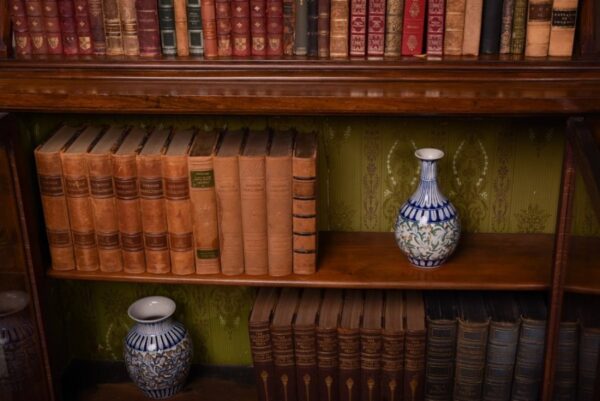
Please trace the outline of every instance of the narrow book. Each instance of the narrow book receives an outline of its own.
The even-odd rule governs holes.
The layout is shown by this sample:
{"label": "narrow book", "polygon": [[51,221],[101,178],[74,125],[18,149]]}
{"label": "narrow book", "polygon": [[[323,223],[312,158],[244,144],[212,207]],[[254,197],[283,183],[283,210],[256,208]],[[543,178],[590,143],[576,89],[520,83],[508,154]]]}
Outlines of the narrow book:
{"label": "narrow book", "polygon": [[[303,56],[307,55],[308,47],[308,0],[295,0],[295,16],[294,39],[294,55]],[[367,0],[358,0],[362,2]]]}
{"label": "narrow book", "polygon": [[552,13],[553,0],[529,0],[526,34],[526,38],[525,55],[529,57],[546,57],[548,53]]}
{"label": "narrow book", "polygon": [[444,47],[444,34],[445,12],[445,0],[429,0],[428,4],[427,19],[427,50],[426,52],[428,56],[442,56]]}
{"label": "narrow book", "polygon": [[579,323],[577,305],[573,296],[566,296],[562,308],[562,315],[559,329],[558,342],[558,347],[556,357],[556,369],[553,390],[553,400],[558,401],[577,400],[578,359],[579,335]]}
{"label": "narrow book", "polygon": [[283,56],[283,0],[266,0],[266,30],[267,34],[266,51],[267,56]]}
{"label": "narrow book", "polygon": [[88,0],[88,9],[93,55],[106,55],[106,39],[104,29],[104,25],[103,0]]}
{"label": "narrow book", "polygon": [[402,399],[404,366],[404,343],[405,339],[406,323],[404,318],[405,314],[405,307],[404,296],[402,292],[390,290],[385,293],[384,325],[382,332],[381,375],[381,400],[386,401],[392,401]]}
{"label": "narrow book", "polygon": [[215,7],[217,40],[218,56],[223,57],[232,56],[232,36],[231,38],[232,30],[231,11],[232,1],[230,0],[215,0]]}
{"label": "narrow book", "polygon": [[406,0],[404,12],[402,44],[402,56],[408,56],[419,55],[423,53],[425,13],[425,0]]}
{"label": "narrow book", "polygon": [[93,215],[100,267],[102,272],[116,272],[124,270],[119,235],[119,225],[116,205],[111,156],[118,148],[126,131],[126,127],[112,125],[86,156],[90,190],[90,196]]}
{"label": "narrow book", "polygon": [[213,160],[218,218],[221,264],[221,272],[226,275],[235,275],[244,273],[244,257],[242,231],[242,221],[239,166],[239,156],[241,152],[244,139],[244,131],[228,131],[223,136],[217,152]]}
{"label": "narrow book", "polygon": [[598,315],[598,311],[600,306],[597,297],[590,299],[581,299],[579,309],[579,316],[581,323],[581,329],[579,347],[579,358],[577,400],[588,401],[597,400],[599,395],[598,390],[598,367],[600,359],[600,319]]}
{"label": "narrow book", "polygon": [[350,14],[349,49],[350,56],[358,57],[365,56],[366,52],[367,15],[367,0],[349,0],[350,6]]}
{"label": "narrow book", "polygon": [[135,5],[136,5],[139,47],[140,56],[147,57],[157,56],[161,54],[160,41],[160,32],[158,16],[157,2],[154,0],[136,0]]}
{"label": "narrow book", "polygon": [[381,367],[382,335],[383,311],[383,293],[378,290],[368,290],[365,295],[365,300],[363,314],[363,318],[360,330],[360,334],[361,352],[360,356],[361,364],[361,400],[367,401],[380,399],[381,385]]}
{"label": "narrow book", "polygon": [[41,0],[25,0],[27,25],[32,43],[32,54],[37,55],[43,55],[48,54],[48,47],[47,38],[44,27],[43,6]]}
{"label": "narrow book", "polygon": [[334,289],[327,289],[324,293],[319,314],[316,330],[317,344],[317,360],[318,380],[317,384],[319,399],[325,401],[339,400],[338,349],[337,329],[340,321],[343,303],[343,295],[342,290]]}
{"label": "narrow book", "polygon": [[60,128],[44,143],[37,148],[34,152],[47,236],[50,252],[52,266],[53,270],[75,270],[75,263],[72,238],[65,192],[60,154],[75,138],[77,134],[81,131],[80,127],[65,126]]}
{"label": "narrow book", "polygon": [[463,34],[461,34],[462,42],[462,50],[460,54],[470,56],[478,56],[480,49],[480,43],[482,27],[482,19],[484,0],[460,0],[464,2],[464,21],[461,27]]}
{"label": "narrow book", "polygon": [[514,15],[515,0],[503,0],[502,17],[501,29],[500,38],[500,45],[499,50],[500,54],[510,54],[511,50],[511,44],[512,26]]}
{"label": "narrow book", "polygon": [[573,48],[577,18],[578,0],[554,0],[553,6],[549,47],[549,56],[570,57],[573,53]]}
{"label": "narrow book", "polygon": [[118,0],[119,9],[121,21],[121,28],[123,44],[124,54],[130,56],[135,56],[139,55],[139,42],[138,35],[137,18],[135,4],[136,0]]}
{"label": "narrow book", "polygon": [[56,0],[42,0],[45,38],[46,37],[47,42],[48,54],[63,55],[63,50],[58,5]]}
{"label": "narrow book", "polygon": [[76,29],[78,40],[78,54],[83,55],[88,55],[93,54],[91,31],[88,12],[88,4],[87,0],[74,0],[74,5]]}
{"label": "narrow book", "polygon": [[404,371],[403,390],[404,400],[419,400],[423,399],[425,378],[426,324],[425,319],[425,307],[423,297],[421,291],[405,291],[406,313],[405,355],[404,364]]}
{"label": "narrow book", "polygon": [[528,0],[515,0],[515,4],[514,8],[513,17],[511,37],[511,54],[520,55],[524,53],[525,43],[528,5]]}
{"label": "narrow book", "polygon": [[194,245],[196,274],[215,274],[220,272],[219,251],[219,233],[217,219],[217,204],[215,190],[215,182],[213,166],[213,159],[218,145],[219,134],[217,130],[205,131],[197,133],[191,148],[188,159],[190,195],[192,206],[192,219],[194,234]]}
{"label": "narrow book", "polygon": [[308,288],[303,290],[293,326],[294,342],[294,350],[296,365],[296,380],[297,400],[302,401],[318,400],[318,376],[317,371],[316,328],[318,313],[321,302],[321,290],[312,288]]}
{"label": "narrow book", "polygon": [[401,55],[402,32],[403,28],[404,0],[388,0],[386,3],[386,14],[385,45],[384,56],[397,57]]}
{"label": "narrow book", "polygon": [[189,54],[188,30],[187,17],[186,0],[173,0],[174,10],[176,42],[177,54],[179,56],[188,56]]}
{"label": "narrow book", "polygon": [[385,45],[385,29],[386,23],[385,18],[386,8],[386,4],[385,0],[368,0],[368,13],[367,36],[367,56],[376,57],[380,57],[384,55]]}
{"label": "narrow book", "polygon": [[25,57],[32,54],[32,49],[31,38],[29,34],[29,30],[27,24],[27,17],[24,2],[24,0],[10,0],[9,5],[10,13],[13,29],[15,45],[15,53],[16,57]]}
{"label": "narrow book", "polygon": [[318,49],[318,57],[323,58],[329,57],[330,45],[330,20],[331,16],[330,14],[331,0],[317,0],[318,6],[318,21],[317,25],[318,35],[317,45]]}
{"label": "narrow book", "polygon": [[158,9],[162,54],[168,56],[177,55],[177,45],[175,23],[174,0],[158,0]]}
{"label": "narrow book", "polygon": [[290,56],[294,54],[295,32],[296,17],[295,6],[295,0],[282,0],[283,20],[282,18],[283,26],[283,32],[282,36],[283,44],[283,54]]}
{"label": "narrow book", "polygon": [[215,0],[201,0],[201,8],[202,28],[204,52],[204,57],[211,58],[218,56],[217,35],[217,26],[215,4]]}
{"label": "narrow book", "polygon": [[118,0],[103,0],[104,25],[104,29],[106,41],[106,54],[110,56],[123,55],[123,43],[120,19],[120,11],[118,5]]}
{"label": "narrow book", "polygon": [[195,272],[193,235],[193,221],[190,217],[192,213],[188,181],[188,154],[194,134],[193,128],[186,130],[178,130],[173,134],[166,151],[162,156],[162,174],[164,181],[164,186],[166,210],[166,216],[168,231],[168,241],[170,250],[171,272],[178,275],[191,274]]}
{"label": "narrow book", "polygon": [[318,0],[306,0],[307,6],[308,15],[307,32],[307,55],[310,57],[316,57],[318,54],[318,17],[319,19],[318,10]]}
{"label": "narrow book", "polygon": [[[63,53],[66,55],[77,55],[79,51],[77,34],[73,0],[58,0],[58,5],[60,25],[63,45]],[[29,33],[32,33],[31,29]]]}
{"label": "narrow book", "polygon": [[[500,39],[502,24],[502,20],[503,0],[486,0],[484,4],[482,22],[482,27],[480,49],[481,54],[499,54],[500,46]],[[465,23],[470,23],[467,19]]]}
{"label": "narrow book", "polygon": [[267,56],[267,30],[266,9],[267,5],[265,0],[250,0],[250,9],[251,41],[252,39],[251,52],[251,56]]}
{"label": "narrow book", "polygon": [[349,34],[349,0],[331,0],[330,34],[330,58],[347,58],[349,54],[348,36]]}
{"label": "narrow book", "polygon": [[187,20],[188,40],[189,54],[192,56],[201,56],[204,52],[203,35],[201,11],[201,0],[187,0]]}
{"label": "narrow book", "polygon": [[344,296],[344,303],[342,311],[341,320],[338,329],[339,369],[339,399],[342,401],[360,400],[361,393],[360,388],[360,326],[363,314],[364,300],[362,291],[354,290],[346,290]]}
{"label": "narrow book", "polygon": [[[465,28],[465,14],[466,0],[446,0],[446,7],[444,43],[443,55],[461,55],[463,50],[463,36]],[[478,54],[479,48],[478,44],[476,54]],[[478,38],[476,42],[480,42]],[[474,23],[472,20],[470,24]]]}
{"label": "narrow book", "polygon": [[250,15],[249,0],[231,0],[231,33],[232,55],[239,57],[246,57],[251,55]]}

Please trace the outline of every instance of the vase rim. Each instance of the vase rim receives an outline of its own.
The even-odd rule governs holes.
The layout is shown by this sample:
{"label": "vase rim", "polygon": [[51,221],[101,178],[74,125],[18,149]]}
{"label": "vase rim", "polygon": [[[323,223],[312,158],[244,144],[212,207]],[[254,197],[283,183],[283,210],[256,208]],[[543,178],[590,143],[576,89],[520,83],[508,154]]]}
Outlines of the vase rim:
{"label": "vase rim", "polygon": [[23,291],[15,290],[7,291],[0,292],[0,317],[3,317],[11,315],[21,311],[27,307],[29,303],[29,297],[27,293]]}
{"label": "vase rim", "polygon": [[428,161],[433,161],[438,160],[444,157],[444,153],[442,150],[434,148],[420,148],[422,149],[417,149],[414,154],[418,159]]}
{"label": "vase rim", "polygon": [[167,319],[173,315],[176,309],[176,304],[172,299],[162,296],[148,296],[137,300],[130,305],[128,309],[128,316],[133,320],[139,323],[149,324],[150,323],[157,323]]}

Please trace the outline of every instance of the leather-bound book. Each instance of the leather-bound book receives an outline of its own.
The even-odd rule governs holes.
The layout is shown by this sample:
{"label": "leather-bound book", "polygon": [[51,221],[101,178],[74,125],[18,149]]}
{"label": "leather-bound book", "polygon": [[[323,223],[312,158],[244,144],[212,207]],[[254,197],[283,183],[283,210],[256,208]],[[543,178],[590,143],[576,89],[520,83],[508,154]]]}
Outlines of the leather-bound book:
{"label": "leather-bound book", "polygon": [[470,56],[479,56],[481,33],[482,28],[483,0],[466,0],[465,4],[464,21],[464,31],[462,37],[462,54]]}
{"label": "leather-bound book", "polygon": [[360,400],[361,395],[360,386],[360,326],[363,314],[364,303],[364,299],[362,291],[354,290],[345,290],[344,302],[340,324],[338,328],[339,372],[339,401],[345,401]]}
{"label": "leather-bound book", "polygon": [[273,137],[268,156],[266,158],[266,196],[267,230],[268,272],[270,276],[282,276],[291,274],[293,270],[292,215],[292,158],[294,135],[293,131],[289,130],[276,133]]}
{"label": "leather-bound book", "polygon": [[176,40],[177,56],[189,56],[188,30],[187,17],[186,0],[173,0],[174,8],[175,28]]}
{"label": "leather-bound book", "polygon": [[215,4],[215,0],[201,0],[201,12],[203,35],[204,57],[211,58],[218,56],[217,35],[217,28]]}
{"label": "leather-bound book", "polygon": [[283,0],[267,0],[266,3],[266,56],[283,56]]}
{"label": "leather-bound book", "polygon": [[579,304],[579,316],[581,324],[581,329],[579,347],[579,358],[577,400],[582,401],[588,401],[597,400],[600,395],[598,392],[599,371],[598,367],[600,360],[600,318],[598,312],[600,305],[597,297],[591,298],[582,298]]}
{"label": "leather-bound book", "polygon": [[130,56],[135,56],[139,55],[139,45],[136,10],[135,6],[136,0],[118,0],[119,10],[121,21],[121,27],[123,43],[124,54]]}
{"label": "leather-bound book", "polygon": [[98,137],[102,133],[103,127],[87,127],[67,149],[61,152],[62,169],[65,182],[65,192],[73,241],[76,269],[84,271],[93,271],[99,268],[98,250],[96,240],[94,221],[90,197],[89,184],[87,175],[86,154],[93,146]]}
{"label": "leather-bound book", "polygon": [[125,138],[117,151],[112,154],[113,177],[115,190],[117,214],[118,218],[123,260],[123,269],[125,273],[143,273],[146,267],[145,262],[142,221],[141,215],[136,160],[136,156],[141,149],[148,134],[140,128],[133,128]]}
{"label": "leather-bound book", "polygon": [[[446,0],[446,7],[444,43],[443,55],[461,55],[463,48],[463,35],[465,27],[465,10],[466,0]],[[477,46],[477,53],[479,49],[479,46]]]}
{"label": "leather-bound book", "polygon": [[402,55],[406,56],[419,55],[423,53],[425,10],[425,0],[406,0],[404,11],[402,43]]}
{"label": "leather-bound book", "polygon": [[331,0],[330,36],[330,58],[347,58],[349,53],[349,0]]}
{"label": "leather-bound book", "polygon": [[[500,38],[502,23],[502,16],[503,0],[486,0],[484,4],[482,22],[482,27],[480,49],[481,54],[499,54],[500,46]],[[466,24],[468,24],[468,20],[466,20]]]}
{"label": "leather-bound book", "polygon": [[278,400],[296,401],[296,375],[294,349],[293,326],[298,305],[300,290],[295,288],[283,288],[281,292],[271,323],[270,331],[273,355],[274,371],[273,392],[274,400]]}
{"label": "leather-bound book", "polygon": [[171,272],[178,275],[191,274],[195,273],[193,230],[193,221],[190,217],[192,213],[188,181],[188,155],[195,130],[177,130],[173,135],[166,151],[162,157],[162,175],[164,179],[164,189],[166,201],[166,212],[171,265]]}
{"label": "leather-bound book", "polygon": [[104,24],[104,29],[106,40],[106,54],[110,56],[123,55],[123,42],[120,19],[120,11],[118,5],[118,0],[103,0]]}
{"label": "leather-bound book", "polygon": [[107,131],[86,156],[90,190],[90,197],[100,264],[100,270],[104,272],[117,272],[123,270],[123,263],[119,233],[119,225],[116,205],[111,158],[111,154],[115,152],[118,148],[126,131],[126,127],[112,126]]}
{"label": "leather-bound book", "polygon": [[552,14],[549,48],[549,56],[569,57],[573,55],[573,48],[577,18],[578,0],[554,0]]}
{"label": "leather-bound book", "polygon": [[308,19],[307,26],[307,55],[310,57],[316,57],[318,54],[318,20],[319,16],[318,12],[318,0],[306,0],[307,6]]}
{"label": "leather-bound book", "polygon": [[528,57],[544,57],[548,55],[552,12],[552,8],[553,0],[529,0],[526,33],[526,38],[525,55]]}
{"label": "leather-bound book", "polygon": [[88,12],[88,0],[74,0],[74,5],[76,29],[78,40],[78,54],[83,55],[88,55],[93,54],[91,31]]}
{"label": "leather-bound book", "polygon": [[453,394],[454,370],[457,333],[457,303],[455,295],[451,292],[428,292],[425,297],[427,320],[426,362],[425,385],[425,400],[448,401],[452,400]]}
{"label": "leather-bound book", "polygon": [[502,10],[502,18],[500,38],[500,54],[511,54],[511,45],[512,25],[514,16],[514,12],[515,0],[504,0]]}
{"label": "leather-bound book", "polygon": [[[307,55],[308,47],[308,0],[295,0],[295,15],[294,38],[294,55],[303,56]],[[367,0],[360,0],[363,1]]]}
{"label": "leather-bound book", "polygon": [[385,47],[384,56],[397,57],[401,55],[402,34],[404,9],[404,4],[405,0],[387,0],[386,5],[386,17],[385,15],[386,22]]}
{"label": "leather-bound book", "polygon": [[250,14],[251,36],[252,41],[251,52],[251,56],[267,56],[267,30],[266,9],[267,5],[265,0],[250,0]]}
{"label": "leather-bound book", "polygon": [[296,135],[292,167],[293,183],[292,187],[293,243],[293,271],[297,274],[311,274],[316,272],[317,252],[317,202],[316,198],[317,184],[317,140],[315,132],[309,133],[300,133]]}
{"label": "leather-bound book", "polygon": [[27,24],[27,18],[24,0],[10,0],[9,5],[11,19],[12,23],[15,45],[15,54],[17,58],[32,55],[32,45]]}
{"label": "leather-bound book", "polygon": [[143,224],[144,245],[146,262],[146,272],[158,274],[170,273],[171,268],[168,235],[167,217],[161,160],[168,142],[171,132],[170,128],[162,129],[154,129],[148,138],[142,149],[137,155],[136,160],[139,183],[141,216]]}
{"label": "leather-bound book", "polygon": [[573,296],[566,296],[563,304],[561,321],[559,330],[558,343],[558,347],[556,357],[556,367],[553,390],[553,401],[567,401],[577,399],[578,358],[579,334],[579,325],[577,305]]}
{"label": "leather-bound book", "polygon": [[539,396],[541,383],[543,374],[544,351],[546,328],[546,317],[547,315],[546,306],[543,294],[535,293],[525,293],[516,295],[520,308],[522,321],[517,352],[512,389],[512,400],[516,401],[537,400]]}
{"label": "leather-bound book", "polygon": [[331,2],[330,0],[317,0],[318,6],[318,21],[317,25],[318,35],[317,45],[318,49],[318,57],[323,58],[328,58],[330,50],[330,20],[331,16],[330,12]]}
{"label": "leather-bound book", "polygon": [[349,0],[350,6],[350,14],[349,49],[350,56],[358,57],[365,56],[366,52],[367,15],[367,0]]}
{"label": "leather-bound book", "polygon": [[343,302],[343,294],[341,290],[335,289],[327,289],[324,293],[316,329],[317,345],[318,390],[319,400],[328,401],[339,400],[338,347],[337,330],[341,317]]}
{"label": "leather-bound book", "polygon": [[48,54],[54,54],[63,55],[63,50],[58,5],[56,0],[42,0],[44,23],[44,29],[46,36],[48,50]]}
{"label": "leather-bound book", "polygon": [[218,56],[223,57],[227,57],[232,55],[232,27],[231,12],[232,0],[215,0],[215,5],[217,33]]}
{"label": "leather-bound book", "polygon": [[422,293],[418,291],[405,291],[406,315],[405,353],[404,366],[403,395],[403,399],[407,401],[415,401],[423,399],[424,394],[425,372],[426,331],[425,312],[425,307]]}
{"label": "leather-bound book", "polygon": [[427,50],[426,52],[428,56],[442,56],[444,47],[444,33],[445,11],[445,0],[428,0],[427,23]]}
{"label": "leather-bound book", "polygon": [[219,233],[217,219],[217,204],[215,190],[215,182],[213,166],[213,159],[218,144],[219,134],[217,130],[196,133],[189,155],[188,162],[190,185],[190,197],[192,205],[192,220],[194,233],[195,265],[197,274],[215,274],[220,272],[219,249]]}
{"label": "leather-bound book", "polygon": [[316,328],[318,312],[320,307],[322,294],[320,289],[308,288],[303,290],[293,326],[296,368],[296,388],[298,401],[308,401],[318,399],[318,381],[316,339]]}
{"label": "leather-bound book", "polygon": [[103,4],[102,0],[88,0],[88,10],[93,53],[96,55],[106,55],[106,39],[104,29],[104,23]]}
{"label": "leather-bound book", "polygon": [[65,193],[60,154],[74,139],[82,129],[78,127],[63,126],[54,133],[48,140],[37,148],[34,153],[35,157],[46,231],[50,252],[52,266],[53,270],[75,270],[75,263],[71,231]]}
{"label": "leather-bound book", "polygon": [[76,28],[74,5],[73,0],[58,0],[58,5],[63,45],[63,53],[66,55],[77,55],[79,51],[78,38]]}
{"label": "leather-bound book", "polygon": [[161,55],[160,34],[157,4],[156,0],[136,0],[137,23],[138,29],[138,35],[140,55],[144,57],[149,57]]}
{"label": "leather-bound book", "polygon": [[405,305],[403,292],[398,291],[387,291],[385,295],[384,325],[382,332],[381,373],[381,401],[392,401],[402,399],[403,393],[404,353],[404,348],[406,325],[404,318],[405,314]]}
{"label": "leather-bound book", "polygon": [[527,20],[528,0],[515,0],[515,4],[514,8],[513,17],[511,39],[511,54],[519,55],[524,53]]}
{"label": "leather-bound book", "polygon": [[160,31],[161,45],[163,55],[172,56],[177,54],[177,43],[175,29],[175,23],[174,0],[158,0],[158,10]]}
{"label": "leather-bound book", "polygon": [[232,55],[238,57],[246,57],[251,55],[250,15],[249,0],[231,0],[231,33]]}
{"label": "leather-bound book", "polygon": [[48,50],[47,37],[45,33],[42,0],[25,0],[27,23],[28,30],[32,41],[32,54],[37,55],[43,55],[48,54]]}
{"label": "leather-bound book", "polygon": [[258,291],[249,319],[248,326],[253,364],[259,401],[275,401],[274,392],[274,368],[272,344],[270,330],[271,321],[278,299],[278,289],[270,287],[261,287]]}
{"label": "leather-bound book", "polygon": [[484,377],[489,326],[489,315],[482,295],[478,293],[465,293],[458,295],[459,314],[457,338],[454,389],[454,400],[461,401],[481,400]]}
{"label": "leather-bound book", "polygon": [[221,263],[221,272],[226,275],[235,275],[244,273],[244,254],[242,232],[242,221],[239,166],[238,158],[241,152],[245,133],[241,131],[228,131],[222,137],[219,148],[213,160],[217,205]]}
{"label": "leather-bound book", "polygon": [[511,397],[511,389],[520,325],[520,311],[514,295],[507,293],[488,293],[485,298],[488,310],[491,317],[487,348],[487,353],[483,387],[483,400],[490,401],[509,401]]}
{"label": "leather-bound book", "polygon": [[360,330],[360,335],[361,351],[360,355],[361,367],[361,401],[379,400],[381,389],[381,362],[382,340],[383,308],[383,293],[378,290],[368,290],[365,295],[365,299],[362,322]]}
{"label": "leather-bound book", "polygon": [[201,12],[201,0],[187,0],[187,20],[188,38],[189,54],[193,56],[201,56],[204,52],[202,23]]}
{"label": "leather-bound book", "polygon": [[386,23],[385,18],[386,8],[386,4],[385,0],[368,0],[368,16],[367,39],[367,56],[376,57],[381,57],[384,55],[385,43],[385,29]]}
{"label": "leather-bound book", "polygon": [[283,32],[282,36],[283,44],[283,54],[289,56],[294,55],[295,33],[296,14],[295,5],[295,0],[282,0],[283,22]]}
{"label": "leather-bound book", "polygon": [[266,179],[266,171],[265,160],[268,149],[270,136],[267,130],[262,131],[250,131],[247,136],[244,148],[239,157],[239,174],[240,184],[243,242],[245,273],[252,275],[268,275],[267,228]]}

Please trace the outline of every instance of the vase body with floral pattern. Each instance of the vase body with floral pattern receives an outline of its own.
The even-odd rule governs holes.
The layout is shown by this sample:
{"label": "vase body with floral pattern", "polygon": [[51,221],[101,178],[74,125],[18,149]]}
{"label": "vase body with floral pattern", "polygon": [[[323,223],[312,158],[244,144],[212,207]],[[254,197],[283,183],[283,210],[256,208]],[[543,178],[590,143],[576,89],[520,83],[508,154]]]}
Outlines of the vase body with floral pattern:
{"label": "vase body with floral pattern", "polygon": [[437,180],[437,161],[445,155],[441,150],[429,148],[416,150],[415,155],[420,161],[421,166],[420,181],[417,190],[400,208],[395,225],[395,236],[398,245],[414,266],[422,268],[432,268],[442,265],[455,250],[460,238],[460,221],[456,209],[452,204],[439,190]]}

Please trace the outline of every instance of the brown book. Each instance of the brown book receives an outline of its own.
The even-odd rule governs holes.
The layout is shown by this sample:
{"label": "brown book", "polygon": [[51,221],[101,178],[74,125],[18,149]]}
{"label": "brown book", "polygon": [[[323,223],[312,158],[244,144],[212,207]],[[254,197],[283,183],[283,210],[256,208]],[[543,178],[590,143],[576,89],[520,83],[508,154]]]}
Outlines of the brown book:
{"label": "brown book", "polygon": [[293,327],[294,338],[296,369],[296,379],[297,401],[308,401],[318,399],[318,384],[317,361],[316,338],[316,329],[317,317],[321,301],[321,290],[312,288],[303,290]]}
{"label": "brown book", "polygon": [[176,36],[177,56],[188,56],[189,54],[188,25],[187,27],[187,9],[186,0],[174,0],[175,29]]}
{"label": "brown book", "polygon": [[317,384],[319,399],[325,401],[330,401],[339,400],[338,348],[337,331],[341,316],[343,304],[343,295],[342,290],[334,289],[327,289],[324,293],[316,329],[317,345],[317,360],[318,380]]}
{"label": "brown book", "polygon": [[552,12],[552,8],[553,0],[529,0],[526,34],[526,39],[525,56],[530,57],[546,57],[548,54],[550,35]]}
{"label": "brown book", "polygon": [[139,44],[137,26],[137,17],[135,5],[135,0],[118,0],[119,12],[121,23],[121,27],[124,55],[135,56],[139,55]]}
{"label": "brown book", "polygon": [[385,295],[384,324],[382,335],[381,370],[381,401],[393,401],[402,399],[403,383],[404,347],[406,324],[404,319],[405,313],[405,307],[404,296],[401,291],[387,291]]}
{"label": "brown book", "polygon": [[91,204],[86,162],[86,153],[91,149],[104,128],[96,126],[86,128],[68,148],[61,152],[62,169],[65,182],[65,190],[73,242],[76,268],[83,271],[93,271],[99,268],[98,250],[96,242],[93,213]]}
{"label": "brown book", "polygon": [[405,401],[411,401],[422,400],[424,396],[425,366],[425,345],[426,339],[425,308],[422,294],[418,291],[408,291],[405,293],[406,311],[406,323],[405,346],[403,393]]}
{"label": "brown book", "polygon": [[269,276],[283,276],[293,273],[292,222],[292,160],[294,133],[292,130],[277,132],[273,137],[268,156],[266,158],[266,195],[268,236],[267,241]]}
{"label": "brown book", "polygon": [[88,10],[90,26],[91,37],[93,52],[96,55],[106,55],[106,41],[104,29],[103,12],[103,4],[102,0],[88,0]]}
{"label": "brown book", "polygon": [[215,190],[215,182],[213,166],[213,161],[219,137],[218,130],[197,133],[191,148],[188,160],[188,164],[190,180],[190,197],[192,205],[192,219],[194,234],[196,274],[216,274],[220,272],[219,249],[219,233],[217,219],[217,204]]}
{"label": "brown book", "polygon": [[140,195],[140,204],[143,227],[144,245],[146,261],[146,271],[150,273],[169,273],[171,266],[170,262],[166,208],[162,172],[161,160],[168,142],[171,131],[170,127],[165,129],[155,129],[150,135],[136,158]]}
{"label": "brown book", "polygon": [[331,0],[330,35],[330,58],[347,58],[349,54],[348,38],[349,26],[349,0]]}
{"label": "brown book", "polygon": [[34,151],[35,158],[48,242],[51,256],[52,268],[56,270],[70,270],[75,269],[75,263],[69,218],[64,186],[60,154],[74,139],[81,130],[80,127],[63,126],[48,139]]}
{"label": "brown book", "polygon": [[173,135],[166,152],[162,157],[162,175],[164,179],[164,185],[167,223],[168,231],[168,241],[170,249],[171,272],[179,275],[195,273],[193,238],[193,222],[190,218],[192,212],[188,181],[188,154],[194,134],[194,129],[176,131]]}
{"label": "brown book", "polygon": [[221,272],[226,275],[235,275],[244,273],[244,254],[243,250],[241,201],[240,188],[239,165],[238,158],[241,151],[245,134],[243,130],[226,132],[222,137],[217,153],[213,159],[217,205],[221,263]]}
{"label": "brown book", "polygon": [[514,14],[515,0],[504,0],[503,4],[502,17],[501,31],[500,42],[500,54],[511,54],[511,41],[513,18]]}
{"label": "brown book", "polygon": [[360,400],[360,326],[363,314],[364,301],[362,291],[352,290],[346,290],[344,298],[344,302],[340,324],[338,328],[339,370],[339,397],[340,401],[345,401]]}
{"label": "brown book", "polygon": [[554,0],[552,14],[549,48],[549,56],[569,57],[573,55],[573,48],[577,18],[578,0]]}
{"label": "brown book", "polygon": [[446,7],[444,41],[444,55],[462,55],[463,46],[463,35],[465,27],[465,5],[467,0],[447,0]]}
{"label": "brown book", "polygon": [[265,158],[269,144],[269,131],[250,131],[247,136],[244,148],[239,158],[240,195],[241,201],[242,224],[245,274],[258,275],[268,274],[267,231],[266,180],[265,173]]}
{"label": "brown book", "polygon": [[123,270],[127,273],[141,273],[145,271],[145,263],[142,221],[140,210],[140,205],[136,156],[141,149],[148,134],[140,128],[134,128],[128,134],[117,151],[112,154],[113,176],[115,193],[123,260]]}
{"label": "brown book", "polygon": [[385,49],[384,56],[397,57],[401,55],[403,21],[404,9],[404,0],[388,0],[386,4]]}
{"label": "brown book", "polygon": [[118,0],[103,0],[104,25],[104,29],[106,41],[106,54],[112,56],[124,54],[123,47],[123,40],[121,27],[120,12]]}
{"label": "brown book", "polygon": [[296,384],[293,331],[292,327],[297,309],[300,290],[295,288],[283,288],[273,316],[270,331],[273,352],[274,368],[274,399],[278,401],[283,400],[292,401],[296,401]]}
{"label": "brown book", "polygon": [[112,126],[107,131],[86,156],[90,190],[90,196],[93,215],[100,266],[100,270],[106,272],[115,272],[124,270],[119,235],[119,227],[113,179],[113,170],[111,160],[111,156],[118,148],[127,129],[121,126]]}
{"label": "brown book", "polygon": [[376,290],[371,290],[366,292],[362,323],[360,331],[361,353],[360,357],[361,363],[361,401],[379,400],[381,388],[381,357],[382,343],[383,297],[383,292]]}
{"label": "brown book", "polygon": [[274,392],[274,369],[272,343],[270,332],[271,319],[278,300],[278,289],[270,287],[264,287],[259,289],[249,319],[248,327],[250,340],[250,344],[256,381],[258,396],[259,401],[275,401]]}
{"label": "brown book", "polygon": [[215,5],[215,0],[201,0],[201,14],[204,50],[204,57],[212,58],[218,56],[217,37],[217,29]]}
{"label": "brown book", "polygon": [[317,250],[317,215],[316,211],[317,203],[316,199],[317,183],[317,139],[315,133],[298,133],[296,137],[292,164],[293,184],[292,189],[293,199],[292,203],[293,223],[293,269],[295,274],[312,274],[316,272]]}
{"label": "brown book", "polygon": [[460,0],[465,1],[464,8],[465,8],[464,15],[464,31],[462,37],[462,55],[476,56],[479,55],[482,26],[483,10],[483,0]]}

